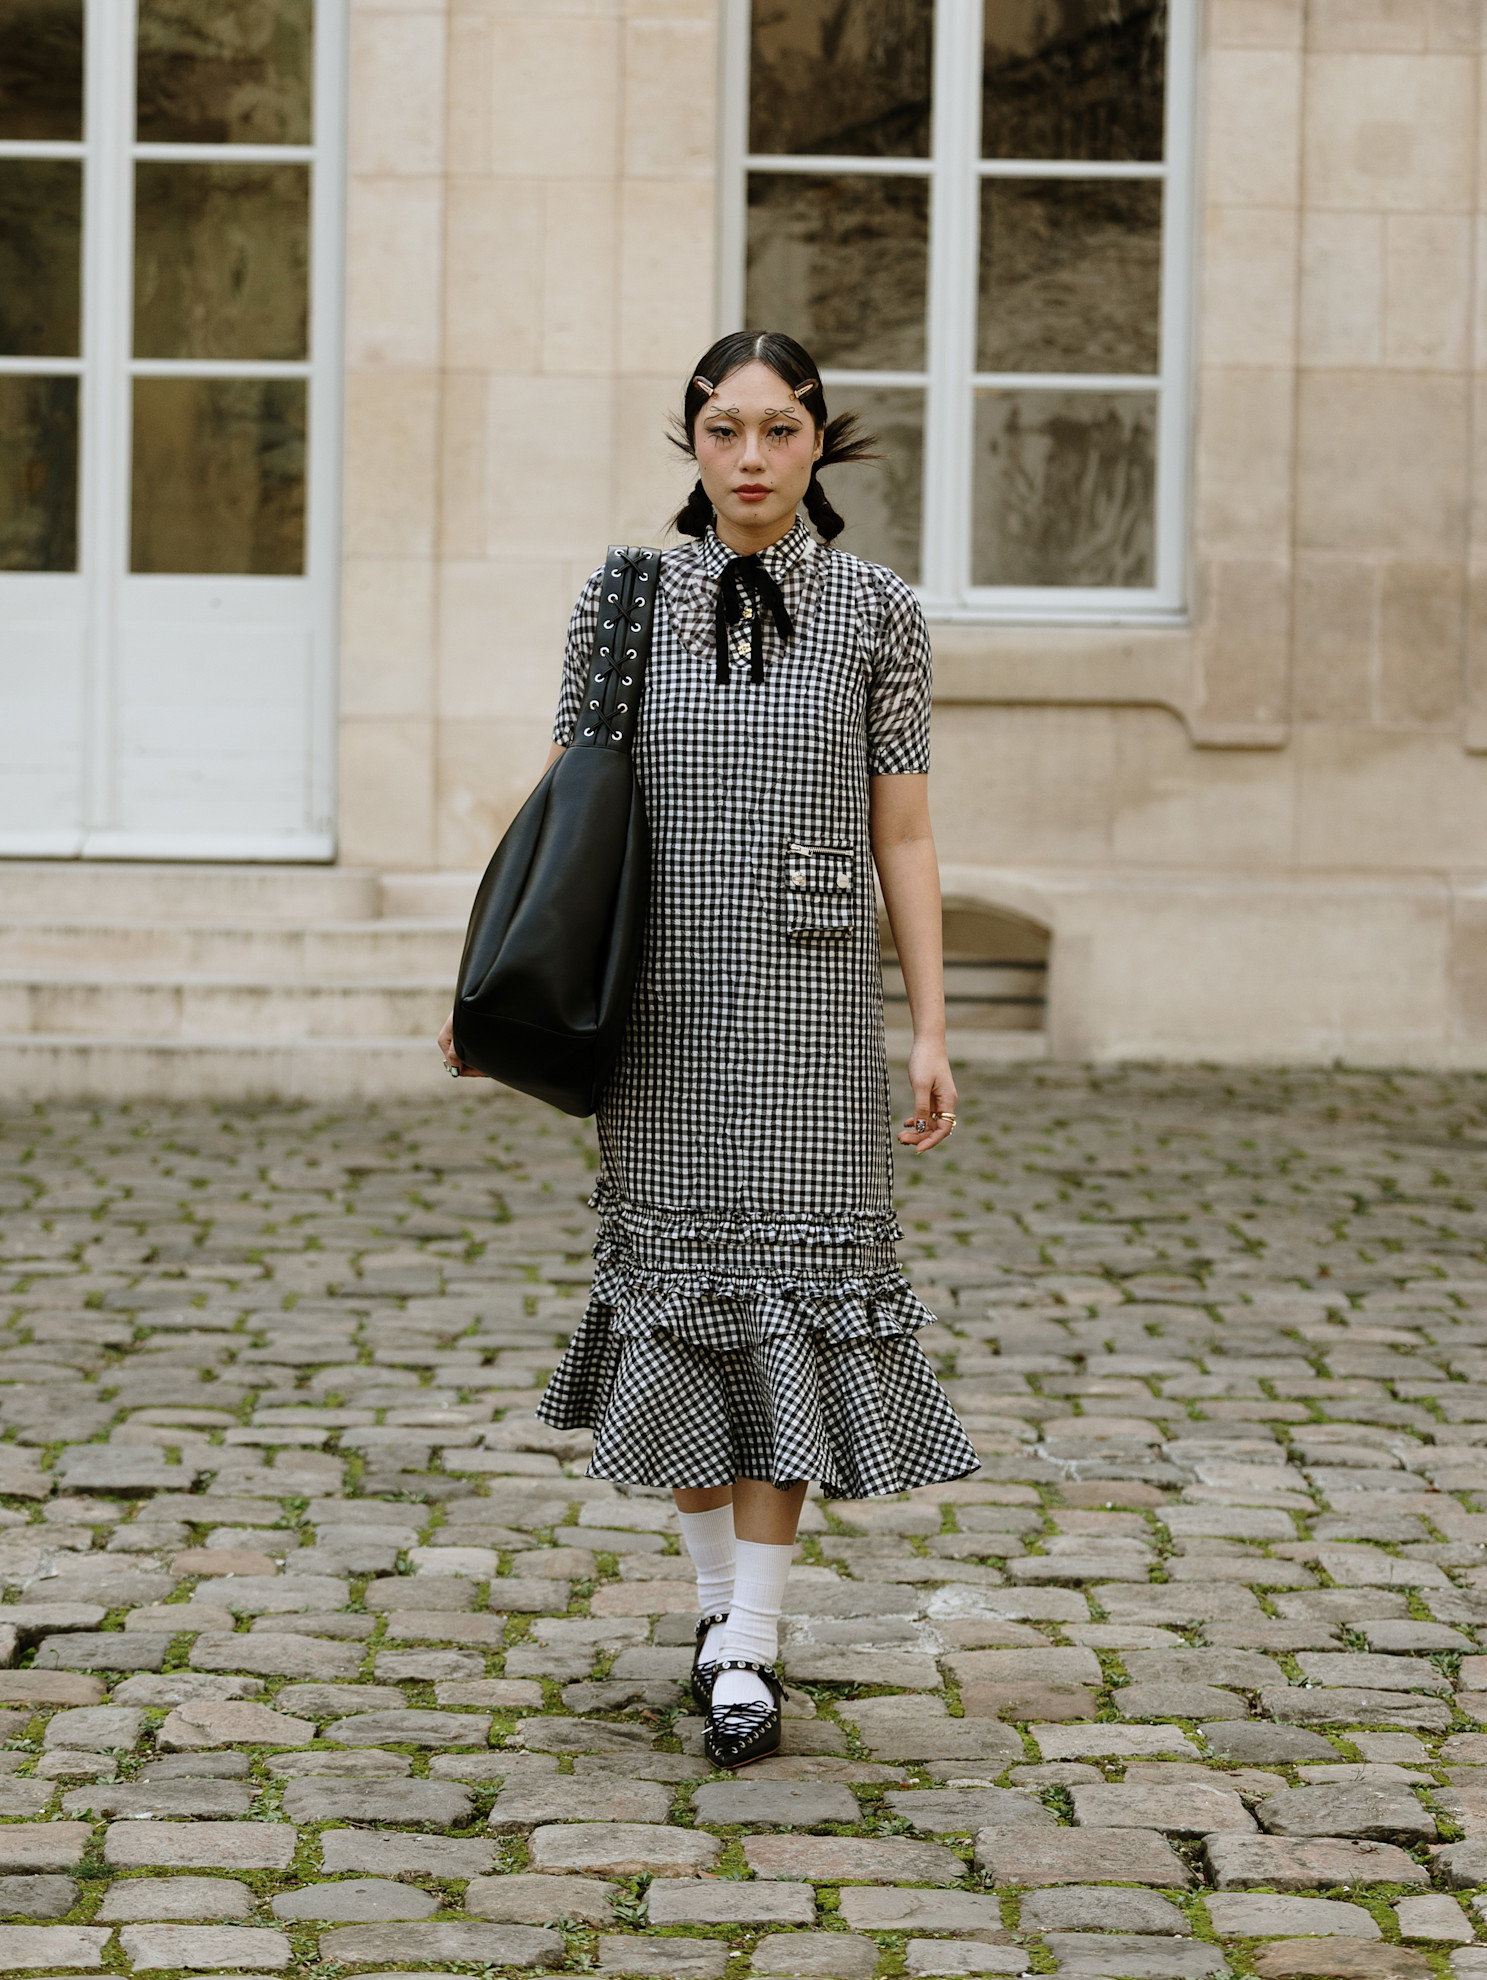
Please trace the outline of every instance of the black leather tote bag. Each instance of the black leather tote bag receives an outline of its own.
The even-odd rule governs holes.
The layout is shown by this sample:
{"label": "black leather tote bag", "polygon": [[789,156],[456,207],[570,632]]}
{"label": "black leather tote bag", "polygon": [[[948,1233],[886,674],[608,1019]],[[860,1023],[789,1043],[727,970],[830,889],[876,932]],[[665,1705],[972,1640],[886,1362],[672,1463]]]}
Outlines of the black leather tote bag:
{"label": "black leather tote bag", "polygon": [[639,963],[649,894],[650,847],[648,825],[631,755],[656,606],[661,553],[619,545],[605,557],[596,640],[581,714],[572,743],[547,772],[502,839],[483,877],[472,911],[459,973],[453,1018],[454,1051],[465,1064],[575,1116],[592,1115],[621,1043]]}

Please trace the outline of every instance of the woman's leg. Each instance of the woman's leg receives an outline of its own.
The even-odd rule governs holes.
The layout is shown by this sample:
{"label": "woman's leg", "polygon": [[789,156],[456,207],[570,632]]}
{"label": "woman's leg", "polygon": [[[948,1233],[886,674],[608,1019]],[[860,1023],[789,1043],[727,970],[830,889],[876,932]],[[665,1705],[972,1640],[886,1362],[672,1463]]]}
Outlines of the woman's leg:
{"label": "woman's leg", "polygon": [[798,1524],[809,1481],[802,1480],[787,1488],[778,1488],[758,1479],[738,1478],[732,1488],[735,1528],[739,1538],[752,1542],[793,1547]]}
{"label": "woman's leg", "polygon": [[[737,1478],[733,1492],[733,1514],[737,1539],[733,1604],[722,1642],[722,1656],[773,1665],[779,1654],[779,1626],[798,1521],[807,1489],[807,1480],[781,1490],[761,1480]],[[768,1690],[752,1672],[722,1672],[712,1692],[717,1705],[768,1700]]]}
{"label": "woman's leg", "polygon": [[[699,1614],[728,1614],[733,1602],[735,1573],[735,1529],[731,1487],[674,1490],[684,1544],[696,1570]],[[702,1663],[714,1662],[721,1653],[722,1624],[713,1625],[700,1652]]]}

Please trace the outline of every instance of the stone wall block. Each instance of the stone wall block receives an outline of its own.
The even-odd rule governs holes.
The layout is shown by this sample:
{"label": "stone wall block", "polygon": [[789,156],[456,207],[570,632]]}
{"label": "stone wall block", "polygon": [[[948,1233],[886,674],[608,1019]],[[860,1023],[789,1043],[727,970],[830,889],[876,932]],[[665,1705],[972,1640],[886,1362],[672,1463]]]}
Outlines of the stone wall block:
{"label": "stone wall block", "polygon": [[1293,208],[1228,207],[1215,205],[1205,212],[1201,278],[1202,282],[1200,362],[1206,365],[1289,366],[1296,358],[1297,259],[1298,216]]}
{"label": "stone wall block", "polygon": [[542,248],[542,320],[541,369],[548,372],[608,377],[615,367],[617,266],[626,258],[616,237],[616,196],[613,181],[556,181],[546,185]]}
{"label": "stone wall block", "polygon": [[935,773],[929,786],[936,838],[942,861],[984,861],[987,846],[997,846],[999,859],[1103,864],[1108,860],[1117,780],[1116,711],[1100,707],[962,707],[936,712],[932,729]]}
{"label": "stone wall block", "polygon": [[1373,718],[1378,631],[1378,567],[1372,559],[1304,553],[1296,559],[1293,601],[1293,707],[1297,721],[1365,724]]}
{"label": "stone wall block", "polygon": [[1205,575],[1206,607],[1196,640],[1197,674],[1192,732],[1196,742],[1274,747],[1284,741],[1288,722],[1291,626],[1291,572],[1289,555],[1272,559],[1210,559]]}
{"label": "stone wall block", "polygon": [[1310,51],[1420,52],[1430,47],[1433,0],[1309,0],[1306,19],[1306,45]]}
{"label": "stone wall block", "polygon": [[[1250,886],[1239,880],[1203,889],[1201,907],[1186,888],[1149,886],[1093,894],[1067,904],[1054,942],[1054,979],[1062,946],[1069,944],[1078,967],[1068,992],[1074,1030],[1092,1057],[1177,1060],[1212,1056],[1316,1063],[1345,1054],[1371,1063],[1393,1063],[1426,1031],[1443,1027],[1448,1007],[1449,918],[1444,889],[1398,889],[1266,883]],[[1245,1040],[1237,1055],[1229,1041]]]}
{"label": "stone wall block", "polygon": [[713,182],[716,166],[716,30],[712,18],[657,18],[653,15],[629,19],[625,29],[623,126],[623,170],[626,176]]}
{"label": "stone wall block", "polygon": [[1466,364],[1472,301],[1474,220],[1468,215],[1394,215],[1386,221],[1386,276],[1385,361],[1396,368],[1459,371]]}
{"label": "stone wall block", "polygon": [[1292,373],[1288,369],[1232,366],[1210,369],[1202,373],[1198,421],[1198,453],[1194,508],[1194,536],[1201,553],[1222,557],[1283,557],[1289,553],[1292,522],[1291,464],[1294,416]]}
{"label": "stone wall block", "polygon": [[[1472,299],[1471,342],[1471,367],[1479,376],[1487,372],[1487,212],[1476,215],[1473,222],[1474,242],[1474,285]],[[1487,188],[1487,157],[1483,158],[1484,188]]]}
{"label": "stone wall block", "polygon": [[[696,468],[667,438],[670,415],[680,410],[687,373],[686,364],[670,377],[630,377],[621,382],[615,402],[615,460],[612,531],[617,541],[661,547],[676,539],[669,534],[671,518],[684,502],[696,476]],[[706,345],[698,341],[689,365]]]}
{"label": "stone wall block", "polygon": [[1487,888],[1460,886],[1453,890],[1450,983],[1452,1036],[1463,1041],[1476,1042],[1487,1039]]}
{"label": "stone wall block", "polygon": [[712,276],[715,213],[712,187],[704,183],[679,184],[644,179],[626,181],[621,190],[623,248],[619,272],[619,369],[624,373],[683,377],[712,339],[714,306]]}
{"label": "stone wall block", "polygon": [[540,368],[543,324],[543,264],[545,233],[545,196],[540,183],[461,176],[448,181],[446,203],[444,362],[455,369],[516,372]]}
{"label": "stone wall block", "polygon": [[1294,203],[1297,195],[1302,75],[1301,57],[1288,51],[1263,49],[1213,49],[1207,63],[1205,197],[1209,202],[1237,206],[1285,207]]}
{"label": "stone wall block", "polygon": [[446,162],[451,174],[477,176],[491,173],[491,138],[495,121],[496,81],[494,44],[496,17],[480,0],[450,0],[446,94]]}
{"label": "stone wall block", "polygon": [[503,476],[509,482],[527,473],[527,457],[503,448],[501,432],[493,426],[491,377],[483,371],[458,372],[445,372],[440,409],[439,510],[439,550],[442,557],[470,557],[483,555],[488,547],[490,479]]}
{"label": "stone wall block", "polygon": [[[550,725],[557,702],[567,624],[578,592],[563,561],[537,558],[509,561],[498,557],[446,560],[440,573],[438,712],[444,721],[509,719]],[[599,543],[593,561],[596,566],[606,546]]]}
{"label": "stone wall block", "polygon": [[1463,738],[1466,749],[1476,752],[1487,751],[1487,557],[1478,549],[1473,554],[1466,578],[1466,602],[1464,646],[1463,712],[1464,716]]}
{"label": "stone wall block", "polygon": [[343,548],[348,555],[426,556],[432,553],[434,532],[439,381],[435,372],[353,372],[346,379],[345,477],[343,503]]}
{"label": "stone wall block", "polygon": [[1409,558],[1437,558],[1463,545],[1467,494],[1468,394],[1465,380],[1441,375],[1336,370],[1302,372],[1297,385],[1297,541],[1303,547],[1357,553],[1371,551]]}
{"label": "stone wall block", "polygon": [[1482,845],[1487,842],[1487,788],[1478,765],[1452,734],[1313,726],[1296,730],[1295,745],[1299,756],[1296,864],[1302,866],[1429,875],[1453,867],[1480,871]]}
{"label": "stone wall block", "polygon": [[620,22],[608,18],[566,16],[538,10],[528,15],[497,14],[490,39],[494,84],[489,154],[491,169],[505,175],[588,179],[609,177],[616,169],[622,46]]}
{"label": "stone wall block", "polygon": [[348,864],[417,871],[430,867],[435,860],[433,723],[427,719],[342,717],[341,728],[340,860]]}
{"label": "stone wall block", "polygon": [[1385,277],[1385,221],[1379,214],[1306,210],[1302,217],[1299,323],[1299,361],[1306,366],[1354,366],[1380,363],[1384,352]]}
{"label": "stone wall block", "polygon": [[1294,779],[1289,752],[1272,750],[1195,751],[1184,723],[1164,710],[1124,709],[1116,718],[1117,782],[1112,840],[1112,859],[1153,867],[1244,869],[1287,865],[1294,835]]}
{"label": "stone wall block", "polygon": [[1308,204],[1364,210],[1465,212],[1472,206],[1475,133],[1475,65],[1468,56],[1425,54],[1316,54],[1307,63],[1304,186]]}
{"label": "stone wall block", "polygon": [[1387,562],[1381,570],[1380,653],[1377,718],[1385,725],[1455,726],[1461,705],[1465,598],[1464,573],[1459,563],[1423,562]]}
{"label": "stone wall block", "polygon": [[433,564],[427,558],[348,558],[343,575],[341,635],[341,705],[347,716],[419,716],[427,713],[434,686]]}
{"label": "stone wall block", "polygon": [[1301,48],[1303,41],[1306,0],[1209,0],[1208,41],[1212,48],[1287,50]]}
{"label": "stone wall block", "polygon": [[439,729],[437,865],[446,871],[483,869],[510,821],[540,779],[549,748],[550,715],[540,721],[510,719],[446,721]]}
{"label": "stone wall block", "polygon": [[346,299],[346,352],[350,366],[431,367],[440,361],[442,339],[443,181],[439,178],[361,177],[353,179],[348,196]]}
{"label": "stone wall block", "polygon": [[351,173],[423,176],[443,170],[445,134],[446,25],[443,7],[396,7],[356,9],[350,24],[348,153]]}
{"label": "stone wall block", "polygon": [[1433,50],[1448,51],[1481,52],[1483,45],[1484,19],[1481,0],[1431,0],[1430,45]]}
{"label": "stone wall block", "polygon": [[490,378],[485,437],[487,468],[486,554],[587,558],[586,569],[593,570],[608,541],[613,388],[608,378]]}

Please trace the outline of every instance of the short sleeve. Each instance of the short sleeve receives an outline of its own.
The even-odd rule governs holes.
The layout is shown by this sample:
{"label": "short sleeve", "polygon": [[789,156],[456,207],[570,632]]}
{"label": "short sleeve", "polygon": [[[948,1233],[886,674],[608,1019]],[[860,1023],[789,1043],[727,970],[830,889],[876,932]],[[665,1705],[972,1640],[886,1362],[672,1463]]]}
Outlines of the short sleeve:
{"label": "short sleeve", "polygon": [[603,571],[602,565],[588,580],[575,605],[567,632],[561,690],[552,735],[553,742],[565,747],[572,743],[582,705],[597,628],[600,590]]}
{"label": "short sleeve", "polygon": [[869,774],[926,774],[930,766],[930,734],[932,654],[928,629],[918,601],[910,587],[890,571],[875,567],[873,573],[879,594],[879,624],[871,671],[867,720]]}

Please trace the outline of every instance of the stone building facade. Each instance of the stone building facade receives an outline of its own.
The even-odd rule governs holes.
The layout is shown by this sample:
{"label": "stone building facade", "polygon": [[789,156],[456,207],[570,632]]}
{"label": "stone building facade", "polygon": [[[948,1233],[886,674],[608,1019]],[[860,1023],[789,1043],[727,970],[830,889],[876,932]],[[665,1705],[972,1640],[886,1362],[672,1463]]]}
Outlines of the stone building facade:
{"label": "stone building facade", "polygon": [[[887,462],[834,492],[854,525],[844,542],[915,566],[935,633],[938,838],[968,956],[1048,958],[1046,1049],[1059,1055],[1487,1065],[1487,34],[1479,0],[319,0],[313,170],[333,186],[344,158],[344,235],[316,240],[312,423],[329,422],[316,502],[336,563],[318,811],[275,863],[273,835],[27,839],[24,752],[0,759],[13,891],[53,853],[291,865],[394,877],[381,897],[406,918],[456,907],[543,761],[566,617],[606,541],[658,542],[687,482],[666,419],[698,354],[758,308],[820,339],[833,410],[861,401],[886,434]],[[28,694],[14,631],[0,693]],[[1144,135],[1125,97],[1132,88],[1160,107]]]}

